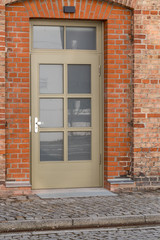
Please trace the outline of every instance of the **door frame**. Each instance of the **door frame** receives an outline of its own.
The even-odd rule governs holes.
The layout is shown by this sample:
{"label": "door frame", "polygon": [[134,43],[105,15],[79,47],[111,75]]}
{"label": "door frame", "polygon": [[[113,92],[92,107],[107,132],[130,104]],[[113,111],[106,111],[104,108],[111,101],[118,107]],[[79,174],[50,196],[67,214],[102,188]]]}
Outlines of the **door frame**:
{"label": "door frame", "polygon": [[[57,54],[61,49],[56,50],[54,49],[33,49],[32,47],[33,27],[35,25],[43,26],[41,25],[60,26],[74,26],[91,27],[96,26],[97,30],[97,49],[95,50],[87,50],[88,54],[94,51],[99,55],[99,64],[100,62],[99,69],[99,97],[100,95],[99,104],[99,113],[100,111],[99,122],[100,126],[99,127],[99,138],[100,160],[99,158],[100,164],[99,170],[100,182],[100,186],[104,188],[104,40],[104,25],[102,21],[89,21],[79,20],[81,21],[73,20],[57,20],[51,21],[51,19],[45,20],[41,20],[35,19],[30,21],[30,97],[30,126],[31,124],[30,130],[31,134],[30,135],[30,150],[31,148],[30,155],[30,174],[31,186],[32,184],[32,176],[33,172],[32,159],[33,156],[32,151],[32,131],[34,131],[34,122],[32,118],[32,100],[33,96],[32,89],[31,68],[31,56],[32,54],[41,53],[50,53]],[[62,49],[63,52],[68,51],[66,52],[72,51],[72,53],[77,52],[77,50],[75,50]],[[78,50],[82,53],[87,51],[85,50]]]}

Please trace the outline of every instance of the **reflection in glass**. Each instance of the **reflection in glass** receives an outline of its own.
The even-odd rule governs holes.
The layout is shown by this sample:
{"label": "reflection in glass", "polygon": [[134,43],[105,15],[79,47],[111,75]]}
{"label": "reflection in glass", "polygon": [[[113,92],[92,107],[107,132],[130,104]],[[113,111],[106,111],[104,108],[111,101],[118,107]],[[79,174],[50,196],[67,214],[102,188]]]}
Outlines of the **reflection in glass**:
{"label": "reflection in glass", "polygon": [[91,125],[91,99],[85,99],[76,98],[72,99],[68,99],[68,126],[71,127],[90,127]]}
{"label": "reflection in glass", "polygon": [[66,30],[66,48],[69,49],[77,49],[92,50],[96,50],[96,27],[67,27]]}
{"label": "reflection in glass", "polygon": [[64,149],[63,133],[61,132],[54,132],[42,133],[41,131],[40,136],[40,161],[63,161],[63,147]]}
{"label": "reflection in glass", "polygon": [[42,65],[41,63],[40,68],[40,88],[40,92],[41,94],[50,93],[54,94],[53,93],[57,94],[59,93],[63,93],[63,65]]}
{"label": "reflection in glass", "polygon": [[68,159],[69,161],[84,160],[91,160],[91,132],[69,132],[68,135]]}
{"label": "reflection in glass", "polygon": [[63,49],[64,47],[64,29],[63,27],[53,26],[33,26],[33,48],[46,49]]}
{"label": "reflection in glass", "polygon": [[81,65],[77,65],[73,64],[75,65],[68,65],[68,93],[85,93],[83,94],[91,93],[91,65],[87,64],[86,65],[82,64]]}
{"label": "reflection in glass", "polygon": [[44,123],[40,126],[42,127],[46,127],[50,128],[55,127],[63,127],[63,100],[61,99],[40,99],[40,121]]}

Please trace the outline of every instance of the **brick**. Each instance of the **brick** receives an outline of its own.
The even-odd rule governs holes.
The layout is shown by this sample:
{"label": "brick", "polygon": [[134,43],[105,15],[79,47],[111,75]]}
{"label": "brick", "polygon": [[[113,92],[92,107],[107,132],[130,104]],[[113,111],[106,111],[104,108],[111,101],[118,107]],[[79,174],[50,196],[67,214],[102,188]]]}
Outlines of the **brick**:
{"label": "brick", "polygon": [[[130,146],[133,141],[134,148],[134,155],[133,160],[135,164],[140,158],[145,171],[155,174],[156,171],[146,170],[147,159],[153,163],[155,158],[159,160],[158,152],[152,151],[158,155],[153,157],[149,155],[145,160],[143,154],[149,154],[154,147],[158,142],[159,136],[153,137],[153,128],[158,135],[159,107],[159,62],[160,57],[159,48],[159,41],[160,37],[159,33],[156,29],[159,25],[158,14],[159,4],[158,2],[155,9],[151,8],[153,0],[140,1],[134,0],[130,1],[118,0],[113,0],[116,4],[112,4],[107,1],[81,1],[76,1],[76,15],[63,14],[62,9],[62,1],[51,1],[27,0],[24,2],[11,4],[6,6],[6,44],[8,48],[6,55],[6,76],[4,70],[5,55],[1,56],[0,63],[3,69],[3,71],[0,66],[1,80],[2,83],[6,77],[6,90],[1,86],[0,96],[2,107],[0,117],[3,121],[8,120],[10,127],[6,132],[7,151],[12,149],[16,143],[19,150],[19,145],[26,142],[29,143],[28,125],[29,107],[28,103],[30,103],[29,94],[30,85],[29,80],[29,17],[54,18],[59,18],[98,19],[106,20],[104,26],[104,49],[104,90],[105,94],[104,131],[104,148],[111,147],[113,151],[109,152],[105,151],[105,169],[107,165],[107,159],[112,159],[112,165],[109,165],[113,171],[107,174],[112,178],[126,174],[130,166],[132,152]],[[8,171],[13,167],[18,168],[17,163],[11,164],[13,159],[19,161],[18,157],[29,162],[28,146],[22,154],[11,152],[7,153]],[[6,178],[25,181],[29,176],[29,166],[23,169],[24,165],[19,165],[22,169],[21,175],[16,173],[12,174],[8,172]],[[5,51],[4,26],[0,34],[0,50]],[[114,165],[117,161],[117,154],[123,154],[129,157],[118,159],[119,167]],[[5,168],[5,163],[3,155],[2,160],[3,168]],[[130,86],[132,82],[137,83],[137,86]],[[4,103],[6,108],[6,119],[4,113]],[[2,141],[3,148],[1,152],[5,152],[5,147]],[[6,105],[4,101],[5,92],[7,101]],[[134,13],[134,24],[132,21],[132,13]],[[133,79],[131,70],[133,70],[135,79]],[[137,174],[135,168],[132,175]],[[133,66],[133,51],[135,64]],[[134,106],[133,103],[133,89],[134,91]],[[2,13],[3,24],[5,20]],[[134,132],[134,138],[132,138],[132,132]],[[104,176],[105,182],[108,176]],[[2,122],[2,129],[4,126],[4,122]],[[143,91],[148,88],[150,91]],[[20,142],[15,142],[17,138]],[[107,134],[113,134],[112,137]],[[138,88],[139,92],[135,93]],[[64,1],[66,5],[69,3]],[[73,4],[72,0],[69,4]],[[3,4],[2,8],[5,9]],[[131,120],[134,122],[132,125]]]}

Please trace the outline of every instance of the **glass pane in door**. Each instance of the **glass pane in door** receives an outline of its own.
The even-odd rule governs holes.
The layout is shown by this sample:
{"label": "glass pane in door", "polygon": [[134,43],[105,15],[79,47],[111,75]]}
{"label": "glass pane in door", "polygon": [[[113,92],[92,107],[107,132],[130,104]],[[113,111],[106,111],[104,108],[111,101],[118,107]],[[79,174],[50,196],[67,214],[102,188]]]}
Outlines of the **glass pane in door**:
{"label": "glass pane in door", "polygon": [[63,133],[61,132],[50,132],[46,133],[42,132],[40,134],[40,161],[63,161],[64,158],[63,157],[64,148],[63,137]]}
{"label": "glass pane in door", "polygon": [[68,65],[68,93],[72,93],[79,94],[77,93],[84,94],[91,93],[91,65],[87,64],[72,64]]}
{"label": "glass pane in door", "polygon": [[58,94],[63,93],[63,65],[47,65],[41,64],[40,67],[39,76],[39,80],[40,94]]}
{"label": "glass pane in door", "polygon": [[63,49],[64,47],[64,27],[54,26],[33,26],[33,48],[38,49]]}
{"label": "glass pane in door", "polygon": [[71,127],[90,127],[91,125],[91,99],[75,98],[71,99],[68,99],[68,126]]}
{"label": "glass pane in door", "polygon": [[42,127],[45,128],[54,128],[63,127],[63,99],[40,99],[40,121],[44,123],[40,126]]}
{"label": "glass pane in door", "polygon": [[68,159],[69,161],[86,160],[91,160],[91,132],[78,132],[74,131],[76,132],[69,132],[68,135]]}
{"label": "glass pane in door", "polygon": [[66,48],[69,49],[74,49],[91,50],[96,50],[96,27],[67,27],[66,30]]}

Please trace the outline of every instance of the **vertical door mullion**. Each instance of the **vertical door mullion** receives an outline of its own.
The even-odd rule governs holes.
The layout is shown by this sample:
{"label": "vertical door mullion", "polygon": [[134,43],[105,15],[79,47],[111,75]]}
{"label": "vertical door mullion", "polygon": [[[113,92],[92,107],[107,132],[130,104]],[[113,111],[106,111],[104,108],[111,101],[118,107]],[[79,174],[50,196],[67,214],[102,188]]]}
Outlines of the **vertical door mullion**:
{"label": "vertical door mullion", "polygon": [[[39,84],[40,78],[40,63],[38,63],[38,67],[37,74],[38,78],[37,76],[37,96],[36,101],[37,101],[36,105],[37,111],[36,117],[38,117],[39,122],[40,120],[40,89],[39,91],[40,87],[39,89],[40,83]],[[39,164],[40,162],[40,128],[38,128],[37,139],[38,137],[38,151],[37,155],[38,153],[38,159],[37,157]]]}
{"label": "vertical door mullion", "polygon": [[64,49],[66,49],[66,26],[64,26]]}
{"label": "vertical door mullion", "polygon": [[67,128],[68,117],[68,113],[67,106],[68,108],[67,97],[67,84],[68,86],[67,81],[67,64],[64,64],[64,161],[66,162],[68,159],[68,145],[67,147],[68,143],[68,140],[67,135],[68,137]]}

